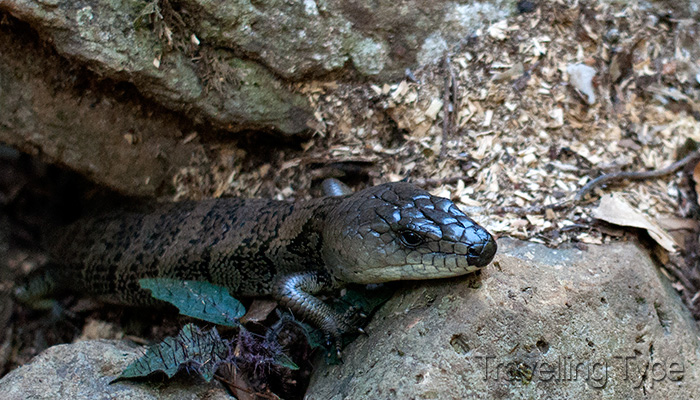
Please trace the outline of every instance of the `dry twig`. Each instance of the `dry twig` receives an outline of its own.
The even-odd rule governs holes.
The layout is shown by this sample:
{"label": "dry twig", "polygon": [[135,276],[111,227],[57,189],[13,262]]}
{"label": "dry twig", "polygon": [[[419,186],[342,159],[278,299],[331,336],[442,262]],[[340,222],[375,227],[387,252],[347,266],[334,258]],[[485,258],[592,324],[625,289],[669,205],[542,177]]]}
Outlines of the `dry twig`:
{"label": "dry twig", "polygon": [[217,373],[215,376],[218,380],[224,383],[230,387],[241,391],[249,395],[261,397],[266,399],[275,400],[281,400],[278,396],[273,393],[268,393],[256,392],[251,390],[247,388],[244,388],[238,385],[224,377],[224,376]]}
{"label": "dry twig", "polygon": [[582,188],[575,196],[573,201],[569,200],[552,204],[545,206],[541,205],[537,205],[529,207],[515,207],[509,206],[499,207],[493,210],[494,213],[500,214],[509,213],[518,215],[541,214],[550,209],[557,211],[565,209],[575,205],[583,200],[585,196],[595,188],[608,183],[617,182],[627,179],[632,180],[641,180],[652,179],[662,177],[676,172],[692,161],[700,161],[700,151],[696,151],[663,169],[648,171],[629,171],[619,172],[603,175],[591,181]]}
{"label": "dry twig", "polygon": [[447,139],[453,136],[452,134],[454,129],[454,110],[458,109],[458,85],[454,70],[451,65],[451,60],[449,55],[446,55],[443,63],[443,70],[445,75],[444,80],[443,103],[443,122],[442,139],[440,156],[444,157],[446,150]]}
{"label": "dry twig", "polygon": [[497,214],[503,214],[508,213],[515,214],[520,216],[524,215],[539,214],[546,212],[546,210],[550,209],[554,211],[559,211],[567,208],[575,204],[574,202],[570,201],[565,201],[547,205],[537,205],[529,207],[524,207],[504,206],[495,208],[493,212]]}
{"label": "dry twig", "polygon": [[696,151],[688,155],[681,160],[674,163],[663,169],[648,171],[633,171],[635,172],[625,171],[603,175],[587,183],[576,195],[574,199],[577,202],[582,201],[585,196],[595,188],[604,184],[626,180],[642,180],[658,178],[675,173],[686,165],[692,160],[696,160],[700,159],[700,151]]}
{"label": "dry twig", "polygon": [[435,179],[431,178],[410,180],[411,183],[415,185],[420,187],[431,186],[438,186],[448,184],[452,184],[456,183],[460,180],[462,180],[467,184],[473,183],[475,179],[469,176],[453,176],[439,179]]}

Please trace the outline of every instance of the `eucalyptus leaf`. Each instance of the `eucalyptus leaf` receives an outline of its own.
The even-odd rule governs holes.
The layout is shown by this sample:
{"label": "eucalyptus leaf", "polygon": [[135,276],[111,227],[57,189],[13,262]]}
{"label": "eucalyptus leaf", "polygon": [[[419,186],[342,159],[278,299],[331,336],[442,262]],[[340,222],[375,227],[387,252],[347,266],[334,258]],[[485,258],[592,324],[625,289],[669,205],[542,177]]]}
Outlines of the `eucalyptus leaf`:
{"label": "eucalyptus leaf", "polygon": [[170,378],[182,369],[186,369],[197,372],[208,382],[212,379],[220,364],[229,358],[230,348],[227,342],[222,340],[214,327],[208,332],[203,332],[193,324],[186,324],[176,337],[168,337],[160,343],[148,347],[145,354],[130,364],[112,383],[121,380],[145,377],[160,370]]}
{"label": "eucalyptus leaf", "polygon": [[279,366],[287,368],[291,370],[298,370],[299,368],[297,364],[293,362],[293,360],[287,355],[281,352],[279,352],[274,355],[274,358],[273,363]]}
{"label": "eucalyptus leaf", "polygon": [[165,278],[148,278],[139,280],[140,287],[150,290],[154,298],[168,302],[176,306],[182,314],[219,325],[234,327],[240,326],[239,320],[245,313],[245,308],[240,302],[231,296],[227,288],[202,281],[187,281]]}

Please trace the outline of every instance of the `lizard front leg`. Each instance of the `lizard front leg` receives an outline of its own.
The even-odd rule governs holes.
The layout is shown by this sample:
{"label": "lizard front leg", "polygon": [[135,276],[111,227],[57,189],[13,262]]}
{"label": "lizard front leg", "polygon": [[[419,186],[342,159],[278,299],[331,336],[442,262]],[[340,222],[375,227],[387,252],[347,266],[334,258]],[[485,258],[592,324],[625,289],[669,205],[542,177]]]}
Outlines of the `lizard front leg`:
{"label": "lizard front leg", "polygon": [[301,272],[282,276],[277,279],[273,287],[272,296],[282,305],[289,308],[301,316],[310,319],[314,325],[318,327],[335,342],[336,349],[340,355],[341,335],[354,329],[348,318],[340,315],[329,306],[313,295],[323,290],[333,288],[330,279],[317,272]]}

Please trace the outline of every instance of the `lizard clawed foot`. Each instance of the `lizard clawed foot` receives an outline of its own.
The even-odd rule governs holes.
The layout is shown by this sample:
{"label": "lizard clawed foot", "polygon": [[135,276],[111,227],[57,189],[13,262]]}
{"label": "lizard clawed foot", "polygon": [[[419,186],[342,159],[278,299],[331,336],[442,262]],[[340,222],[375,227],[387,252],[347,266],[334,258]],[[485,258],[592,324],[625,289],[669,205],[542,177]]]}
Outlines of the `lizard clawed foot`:
{"label": "lizard clawed foot", "polygon": [[[342,340],[340,336],[332,335],[328,334],[326,340],[326,345],[328,349],[335,347],[337,360],[341,363],[344,363],[342,356],[341,348]],[[354,327],[354,331],[364,336],[369,336],[367,332],[363,328],[359,327]]]}
{"label": "lizard clawed foot", "polygon": [[354,328],[359,328],[359,326],[364,325],[368,317],[360,308],[352,306],[348,308],[342,316],[342,322],[350,329],[346,329],[345,332],[351,332],[355,330]]}
{"label": "lizard clawed foot", "polygon": [[334,348],[336,353],[337,360],[341,363],[343,362],[341,349],[342,343],[341,333],[337,332],[333,334],[329,333],[326,334],[326,349],[329,349],[328,354],[327,352],[327,357],[331,357],[332,353],[331,354],[330,349]]}
{"label": "lizard clawed foot", "polygon": [[365,321],[366,317],[362,317],[357,311],[359,309],[349,309],[342,315],[337,314],[333,320],[332,329],[325,329],[326,347],[329,350],[335,348],[337,360],[342,363],[341,348],[343,344],[343,335],[348,334],[360,334],[366,336],[368,336],[367,332],[360,326],[360,323]]}

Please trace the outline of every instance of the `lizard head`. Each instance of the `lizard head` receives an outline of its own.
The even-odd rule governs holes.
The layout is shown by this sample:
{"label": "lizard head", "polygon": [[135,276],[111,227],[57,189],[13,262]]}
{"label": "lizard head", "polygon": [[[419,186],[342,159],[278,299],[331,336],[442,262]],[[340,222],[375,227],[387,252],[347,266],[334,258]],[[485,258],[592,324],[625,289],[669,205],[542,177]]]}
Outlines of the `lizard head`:
{"label": "lizard head", "polygon": [[329,214],[325,225],[323,257],[334,277],[341,282],[366,284],[402,280],[415,280],[451,277],[467,274],[485,266],[491,262],[498,248],[492,235],[468,217],[450,200],[434,196],[408,183],[394,182],[369,188],[343,198]]}

